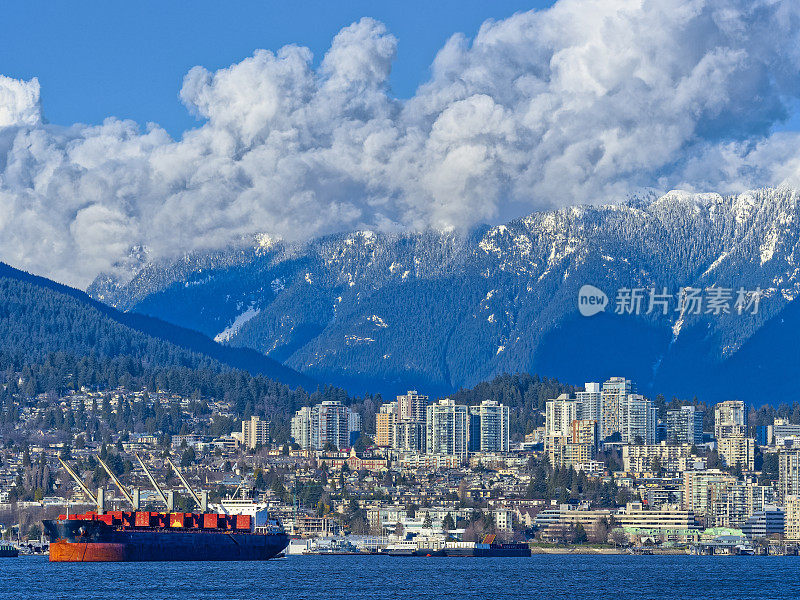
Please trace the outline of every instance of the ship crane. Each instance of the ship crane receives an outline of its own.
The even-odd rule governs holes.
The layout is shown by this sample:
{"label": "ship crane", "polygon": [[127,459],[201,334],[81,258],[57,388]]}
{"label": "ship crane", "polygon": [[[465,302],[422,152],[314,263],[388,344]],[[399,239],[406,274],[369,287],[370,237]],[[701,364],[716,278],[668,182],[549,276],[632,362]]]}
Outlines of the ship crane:
{"label": "ship crane", "polygon": [[[103,509],[102,502],[90,491],[78,476],[61,457],[58,457],[59,462],[78,485],[82,491],[91,501],[91,502],[97,506],[98,512],[102,513]],[[99,492],[97,496],[102,496]]]}
{"label": "ship crane", "polygon": [[148,479],[160,498],[167,508],[168,511],[172,511],[173,507],[171,497],[169,499],[157,483],[149,470],[138,454],[134,455],[141,466]]}
{"label": "ship crane", "polygon": [[139,497],[138,490],[134,491],[134,495],[132,496],[115,475],[104,461],[103,461],[98,454],[97,459],[112,481],[126,499],[131,505],[134,510],[139,510]]}
{"label": "ship crane", "polygon": [[207,510],[207,492],[203,491],[202,494],[202,498],[196,494],[188,482],[184,477],[180,471],[168,457],[166,461],[175,472],[182,484],[192,497],[199,508],[201,512],[205,513]]}

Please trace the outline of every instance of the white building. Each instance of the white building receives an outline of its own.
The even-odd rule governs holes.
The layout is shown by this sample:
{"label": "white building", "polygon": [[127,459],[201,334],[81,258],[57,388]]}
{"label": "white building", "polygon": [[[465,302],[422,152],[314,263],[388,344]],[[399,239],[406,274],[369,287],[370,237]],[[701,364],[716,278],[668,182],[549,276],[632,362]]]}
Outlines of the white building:
{"label": "white building", "polygon": [[586,382],[585,385],[585,390],[576,392],[576,399],[578,403],[578,414],[577,418],[583,420],[593,420],[597,422],[601,432],[602,430],[602,393],[599,383]]}
{"label": "white building", "polygon": [[311,449],[311,419],[312,407],[302,407],[291,420],[291,436],[295,442],[304,450]]}
{"label": "white building", "polygon": [[242,445],[249,449],[254,449],[259,445],[265,446],[269,444],[270,440],[270,429],[271,423],[268,421],[263,421],[257,416],[253,416],[248,420],[242,421]]}
{"label": "white building", "polygon": [[469,428],[469,414],[468,407],[463,405],[457,405],[453,399],[442,399],[438,403],[427,407],[426,422],[426,444],[428,453],[433,454],[455,455],[465,460],[468,454]]}
{"label": "white building", "polygon": [[429,397],[426,395],[421,395],[415,390],[410,390],[404,395],[397,395],[397,401],[398,421],[405,420],[420,422],[425,422],[426,418],[426,410],[429,403]]}
{"label": "white building", "polygon": [[313,407],[304,407],[298,411],[292,419],[291,428],[291,435],[295,442],[300,445],[302,449],[311,449],[320,450],[331,444],[337,450],[351,447],[351,434],[360,431],[360,415],[353,417],[353,412],[339,401],[325,401]]}
{"label": "white building", "polygon": [[602,399],[601,419],[598,421],[601,426],[601,439],[604,439],[618,432],[621,432],[621,404],[633,391],[633,386],[631,381],[621,377],[613,377],[604,382],[601,395]]}
{"label": "white building", "polygon": [[719,457],[726,466],[731,467],[739,466],[744,470],[754,470],[754,459],[755,441],[753,438],[737,437],[723,437],[717,439],[717,449]]}
{"label": "white building", "polygon": [[627,398],[619,398],[619,431],[622,437],[622,442],[628,444],[640,443],[647,444],[655,444],[656,438],[657,410],[650,400],[639,394],[628,394]]}
{"label": "white building", "polygon": [[571,436],[572,426],[572,422],[578,418],[578,404],[576,400],[570,398],[568,394],[562,394],[556,399],[547,401],[545,413],[545,443],[548,448],[553,444],[554,438],[567,438]]}
{"label": "white building", "polygon": [[510,412],[508,407],[495,401],[485,400],[479,406],[471,407],[471,411],[477,418],[470,420],[470,427],[477,426],[477,435],[470,431],[470,439],[477,443],[479,451],[483,453],[492,452],[509,452],[509,436]]}
{"label": "white building", "polygon": [[655,458],[663,469],[669,472],[682,472],[692,469],[693,461],[691,454],[691,448],[690,444],[676,445],[668,445],[665,441],[658,445],[626,445],[622,447],[623,469],[628,472],[642,473],[651,471]]}
{"label": "white building", "polygon": [[779,453],[779,492],[780,498],[785,499],[790,496],[800,496],[800,449],[781,449]]}
{"label": "white building", "polygon": [[746,410],[744,402],[739,400],[722,401],[715,405],[715,437],[718,439],[724,437],[743,437],[746,433]]}
{"label": "white building", "polygon": [[695,406],[687,405],[674,410],[667,411],[667,439],[670,443],[685,444],[702,444],[703,440],[703,412],[698,410]]}
{"label": "white building", "polygon": [[350,447],[350,409],[338,401],[325,401],[312,408],[311,419],[311,432],[312,448],[320,450],[331,444],[336,450]]}

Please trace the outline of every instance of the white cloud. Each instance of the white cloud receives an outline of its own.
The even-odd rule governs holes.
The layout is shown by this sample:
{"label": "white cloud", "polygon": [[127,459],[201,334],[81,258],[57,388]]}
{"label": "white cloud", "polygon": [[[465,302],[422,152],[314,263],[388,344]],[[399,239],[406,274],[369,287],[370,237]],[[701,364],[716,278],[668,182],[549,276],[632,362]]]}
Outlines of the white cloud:
{"label": "white cloud", "polygon": [[308,49],[291,45],[274,52],[259,50],[242,61],[213,73],[196,66],[185,77],[180,98],[204,123],[175,141],[155,124],[142,131],[133,123],[110,118],[98,126],[58,127],[44,123],[39,104],[39,84],[0,77],[0,260],[82,286],[100,272],[124,265],[131,250],[146,247],[151,257],[171,257],[191,249],[220,247],[255,231],[291,240],[347,229],[453,227],[509,218],[541,208],[578,203],[618,201],[643,188],[734,191],[761,185],[800,184],[800,134],[770,132],[787,117],[800,89],[800,6],[789,0],[560,0],[553,8],[484,24],[474,39],[455,34],[435,57],[431,78],[406,102],[390,96],[388,78],[397,43],[382,24],[366,18],[339,32],[317,70]]}
{"label": "white cloud", "polygon": [[0,127],[16,125],[38,125],[41,121],[41,112],[39,102],[40,89],[38,79],[34,78],[26,82],[0,75]]}

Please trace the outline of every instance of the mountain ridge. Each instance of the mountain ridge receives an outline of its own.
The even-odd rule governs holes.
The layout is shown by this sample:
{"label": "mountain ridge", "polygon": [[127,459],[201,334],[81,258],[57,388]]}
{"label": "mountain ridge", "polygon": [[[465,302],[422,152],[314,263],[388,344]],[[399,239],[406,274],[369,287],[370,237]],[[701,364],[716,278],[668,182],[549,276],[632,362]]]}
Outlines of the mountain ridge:
{"label": "mountain ridge", "polygon": [[[30,327],[40,329],[44,327],[49,331],[40,335],[36,347],[28,351],[41,355],[55,351],[62,351],[54,336],[68,337],[77,341],[79,355],[95,352],[90,339],[95,332],[75,332],[71,324],[53,324],[56,318],[46,314],[49,308],[32,305],[36,302],[44,303],[45,298],[32,299],[32,291],[41,297],[41,290],[47,290],[58,297],[66,296],[75,302],[77,306],[68,307],[62,298],[56,310],[66,314],[75,315],[80,311],[80,316],[96,322],[104,320],[182,350],[179,360],[191,362],[191,354],[230,368],[245,370],[255,375],[264,375],[291,386],[305,385],[313,388],[318,384],[312,379],[304,376],[250,349],[227,347],[217,343],[198,332],[178,326],[156,318],[132,312],[122,312],[92,298],[84,292],[39,276],[16,269],[4,263],[0,263],[0,282],[7,282],[0,295],[0,309],[8,320],[15,312],[15,308],[44,314],[49,321],[45,323],[27,323]],[[28,296],[27,306],[20,306],[20,298],[23,294]],[[7,335],[11,335],[11,327],[7,323],[3,330]],[[127,347],[136,346],[138,342],[126,342]],[[33,288],[27,291],[20,289],[20,285]],[[7,337],[4,349],[11,344]],[[60,327],[64,329],[52,332],[48,329],[56,329]],[[118,334],[121,330],[113,330],[111,334]],[[95,318],[90,313],[97,313]]]}
{"label": "mountain ridge", "polygon": [[[690,396],[696,393],[715,399],[758,393],[749,383],[738,391],[720,375],[744,347],[768,346],[758,335],[772,319],[794,319],[794,311],[785,312],[800,291],[800,212],[796,190],[765,188],[736,195],[702,194],[674,191],[617,205],[573,207],[532,214],[503,225],[480,227],[466,234],[439,232],[381,234],[367,231],[336,235],[292,245],[272,241],[189,255],[171,263],[149,263],[125,283],[99,278],[88,290],[95,298],[201,331],[211,338],[225,331],[247,310],[254,314],[228,336],[230,345],[253,348],[308,375],[351,388],[375,384],[393,392],[417,383],[444,394],[503,373],[537,372],[575,383],[623,373],[640,380],[643,390]],[[764,295],[757,315],[643,314],[635,317],[607,312],[589,319],[577,315],[577,292],[583,284],[597,285],[611,296],[620,288],[667,288],[673,293],[685,286],[763,289]]]}

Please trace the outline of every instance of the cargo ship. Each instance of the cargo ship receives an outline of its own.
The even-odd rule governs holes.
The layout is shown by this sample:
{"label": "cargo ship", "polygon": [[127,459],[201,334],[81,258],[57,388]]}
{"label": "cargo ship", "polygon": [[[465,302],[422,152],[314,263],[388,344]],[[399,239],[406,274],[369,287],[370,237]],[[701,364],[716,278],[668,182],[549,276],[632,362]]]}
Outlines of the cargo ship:
{"label": "cargo ship", "polygon": [[50,562],[142,561],[236,561],[265,560],[275,557],[285,549],[289,540],[278,520],[272,520],[257,526],[250,515],[231,515],[211,513],[169,513],[112,511],[105,514],[91,512],[75,515],[60,515],[58,519],[43,521],[45,531],[50,538]]}
{"label": "cargo ship", "polygon": [[253,502],[234,499],[223,500],[216,513],[207,509],[207,492],[197,494],[170,460],[166,460],[199,508],[201,512],[174,512],[174,493],[162,491],[142,459],[136,455],[139,464],[167,508],[166,512],[139,511],[139,489],[131,494],[98,455],[97,460],[132,507],[132,511],[105,511],[104,488],[99,488],[95,496],[63,460],[58,459],[87,497],[97,506],[97,510],[75,515],[59,515],[58,519],[43,520],[44,529],[50,540],[50,562],[151,561],[242,561],[265,560],[279,556],[288,545],[289,540],[279,520],[270,518],[266,508]]}

